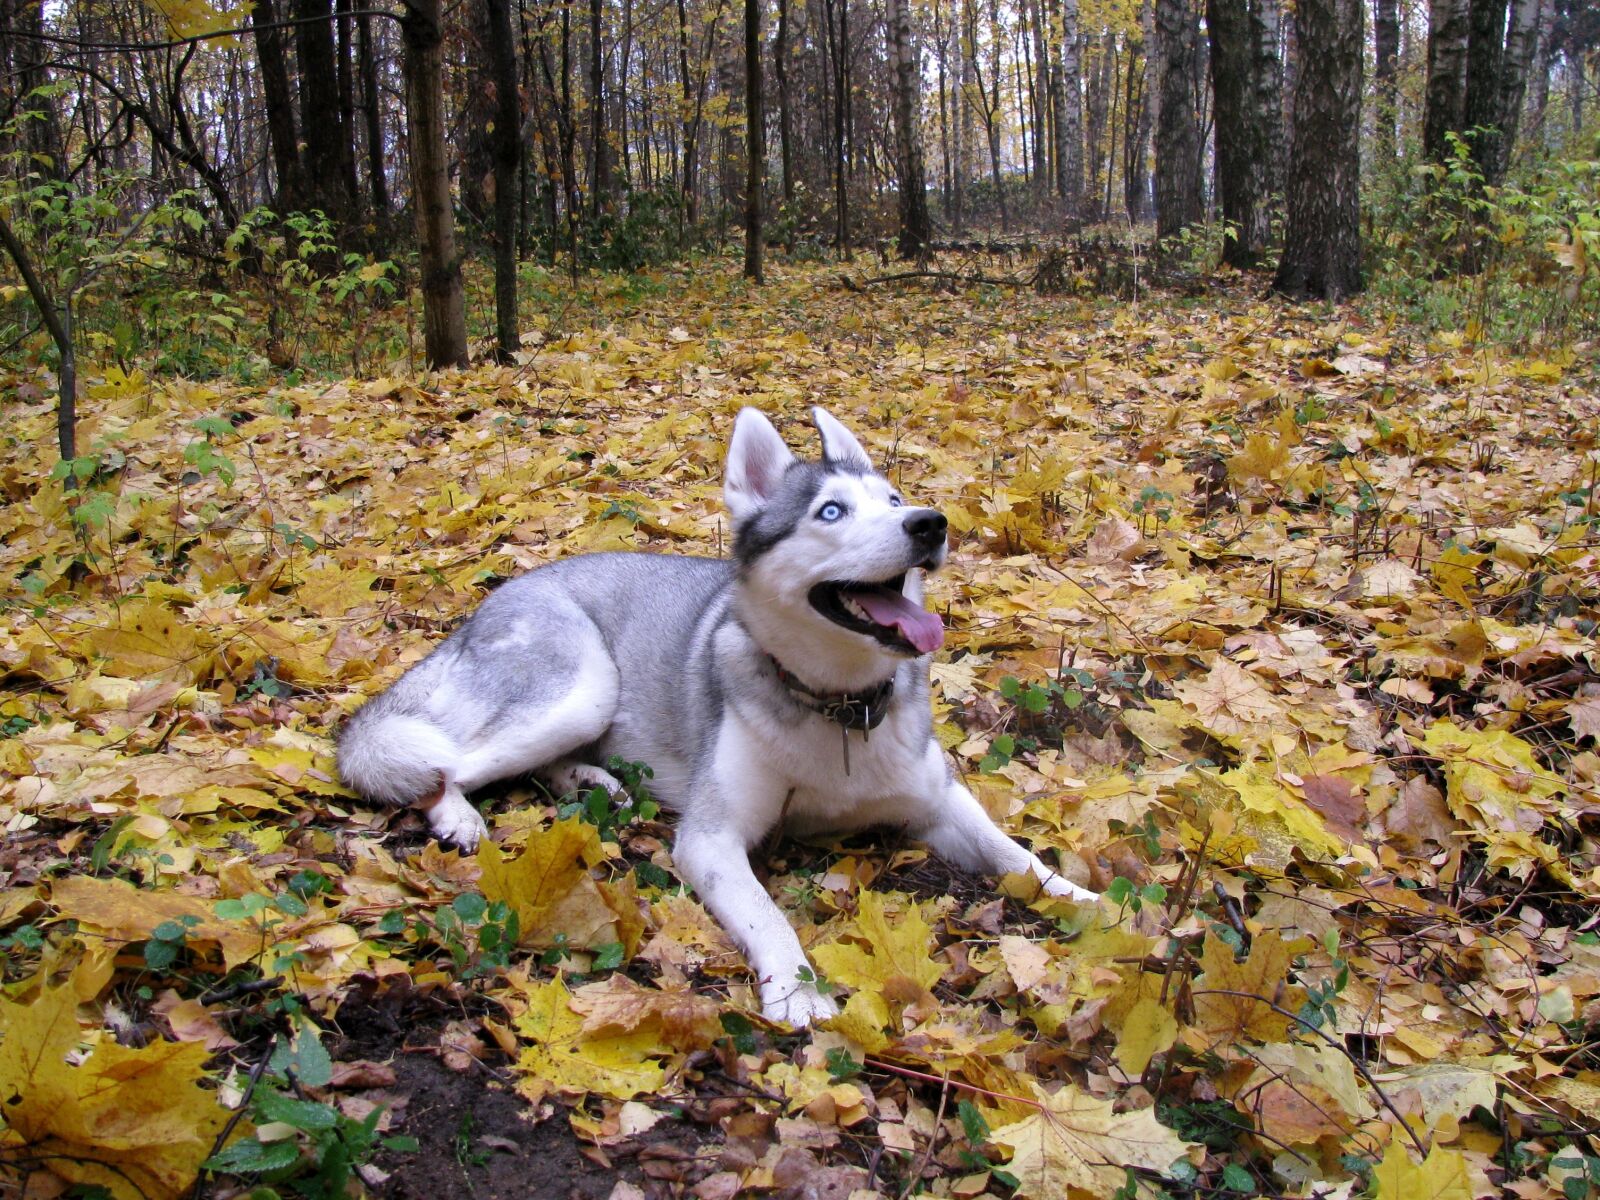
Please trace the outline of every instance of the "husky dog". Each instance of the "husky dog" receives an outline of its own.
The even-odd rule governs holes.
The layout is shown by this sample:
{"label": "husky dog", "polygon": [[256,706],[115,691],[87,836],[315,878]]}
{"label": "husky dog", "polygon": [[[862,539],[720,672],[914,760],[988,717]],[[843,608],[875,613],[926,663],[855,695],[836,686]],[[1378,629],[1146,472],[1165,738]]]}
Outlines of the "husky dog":
{"label": "husky dog", "polygon": [[928,662],[944,640],[941,620],[923,607],[922,574],[944,564],[947,519],[935,509],[907,506],[847,429],[819,407],[812,414],[823,445],[821,462],[798,461],[763,414],[747,407],[736,418],[726,466],[725,499],[735,530],[733,560],[620,552],[578,556],[550,564],[503,585],[439,648],[351,718],[340,734],[337,763],[345,782],[372,801],[425,808],[434,834],[470,851],[487,832],[467,793],[498,779],[537,770],[557,792],[600,785],[616,793],[620,784],[593,764],[614,755],[652,765],[654,793],[679,816],[673,855],[678,871],[744,952],[756,976],[766,1017],[800,1026],[835,1015],[835,1003],[815,989],[799,939],[752,872],[748,856],[778,824],[798,834],[897,825],[964,870],[1033,874],[1049,895],[1095,900],[1006,836],[953,774],[932,733]]}

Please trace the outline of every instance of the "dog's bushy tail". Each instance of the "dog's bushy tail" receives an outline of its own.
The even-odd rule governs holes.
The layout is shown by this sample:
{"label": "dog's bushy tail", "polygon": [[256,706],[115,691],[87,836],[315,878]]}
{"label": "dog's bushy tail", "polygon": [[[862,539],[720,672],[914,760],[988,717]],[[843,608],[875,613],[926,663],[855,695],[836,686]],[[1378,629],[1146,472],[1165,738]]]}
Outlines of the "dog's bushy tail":
{"label": "dog's bushy tail", "polygon": [[393,711],[373,702],[358,710],[346,723],[338,735],[337,760],[339,772],[346,785],[372,801],[398,807],[410,805],[435,791],[443,780],[449,777],[458,753],[452,741],[442,730],[422,717]]}

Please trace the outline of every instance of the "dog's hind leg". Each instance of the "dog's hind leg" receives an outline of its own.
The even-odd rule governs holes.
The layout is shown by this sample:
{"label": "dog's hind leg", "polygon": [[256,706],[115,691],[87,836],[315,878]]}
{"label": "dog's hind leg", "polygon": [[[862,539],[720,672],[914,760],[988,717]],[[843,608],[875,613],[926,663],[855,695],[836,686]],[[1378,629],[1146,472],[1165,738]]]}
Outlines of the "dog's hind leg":
{"label": "dog's hind leg", "polygon": [[540,768],[539,773],[556,797],[600,787],[614,797],[625,790],[623,784],[607,771],[595,765],[572,758],[567,758]]}
{"label": "dog's hind leg", "polygon": [[604,733],[616,710],[619,676],[601,635],[580,609],[557,602],[530,612],[480,610],[480,615],[388,691],[355,713],[339,736],[339,767],[345,782],[370,799],[394,806],[413,806],[425,812],[437,837],[471,851],[486,832],[486,825],[465,794],[496,780],[534,771],[568,757]]}
{"label": "dog's hind leg", "polygon": [[440,837],[470,850],[486,832],[484,821],[464,795],[493,781],[544,769],[601,737],[615,713],[619,688],[618,671],[609,656],[603,653],[581,655],[562,695],[503,709],[462,751],[445,781],[443,796],[428,812],[429,824]]}

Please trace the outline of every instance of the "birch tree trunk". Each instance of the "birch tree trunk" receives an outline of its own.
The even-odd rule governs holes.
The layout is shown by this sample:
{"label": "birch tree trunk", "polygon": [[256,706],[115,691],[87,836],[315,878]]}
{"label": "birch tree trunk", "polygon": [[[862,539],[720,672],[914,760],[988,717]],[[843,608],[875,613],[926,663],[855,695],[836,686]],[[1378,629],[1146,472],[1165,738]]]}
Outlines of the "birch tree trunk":
{"label": "birch tree trunk", "polygon": [[1051,103],[1054,110],[1056,190],[1061,199],[1066,230],[1074,231],[1081,225],[1083,217],[1083,158],[1081,60],[1079,48],[1078,0],[1055,0],[1051,7],[1051,21],[1048,34],[1051,45]]}
{"label": "birch tree trunk", "polygon": [[1493,187],[1502,182],[1510,165],[1521,120],[1524,99],[1538,35],[1541,0],[1511,0],[1509,22],[1496,88],[1492,131],[1483,137],[1485,153],[1483,159],[1486,183]]}
{"label": "birch tree trunk", "polygon": [[1430,162],[1443,162],[1449,151],[1448,133],[1462,130],[1464,121],[1469,23],[1469,0],[1430,0],[1427,54],[1427,75],[1423,132],[1423,155]]}
{"label": "birch tree trunk", "polygon": [[931,239],[931,223],[927,203],[921,131],[921,81],[920,56],[912,28],[910,0],[888,0],[888,13],[896,142],[896,170],[899,194],[899,218],[898,251],[903,258],[914,258],[921,254]]}
{"label": "birch tree trunk", "polygon": [[1157,236],[1164,239],[1204,219],[1201,189],[1201,142],[1198,118],[1194,104],[1193,85],[1199,36],[1197,12],[1188,0],[1155,0],[1155,38],[1159,68],[1160,101],[1155,136],[1156,170]]}
{"label": "birch tree trunk", "polygon": [[276,25],[280,18],[272,0],[256,0],[251,15],[267,119],[269,140],[277,181],[276,206],[281,214],[299,210],[304,207],[304,185],[293,101],[286,60],[283,30]]}
{"label": "birch tree trunk", "polygon": [[511,0],[485,0],[490,41],[488,49],[494,87],[492,130],[495,288],[497,355],[501,362],[512,362],[520,343],[518,311],[517,261],[519,193],[518,182],[522,156],[521,125],[517,70],[510,12]]}
{"label": "birch tree trunk", "polygon": [[794,171],[791,143],[791,112],[788,70],[788,36],[789,0],[778,0],[778,22],[774,53],[774,64],[778,95],[780,158],[785,206],[792,206],[795,198]]}
{"label": "birch tree trunk", "polygon": [[1270,66],[1258,50],[1264,40],[1262,16],[1248,0],[1207,0],[1206,8],[1215,113],[1216,177],[1222,215],[1228,227],[1223,244],[1223,261],[1243,270],[1255,266],[1265,252],[1270,235],[1269,175],[1273,151],[1270,124],[1277,119],[1269,90],[1261,87],[1258,75]]}
{"label": "birch tree trunk", "polygon": [[446,146],[442,78],[441,0],[403,0],[402,29],[405,49],[404,70],[413,203],[416,212],[424,316],[425,356],[430,367],[466,366],[468,357],[461,264],[456,248]]}
{"label": "birch tree trunk", "polygon": [[1285,244],[1273,287],[1289,298],[1340,301],[1362,290],[1362,276],[1359,219],[1359,152],[1364,0],[1298,0],[1295,19],[1301,61],[1295,89]]}
{"label": "birch tree trunk", "polygon": [[1377,111],[1375,115],[1375,153],[1382,163],[1388,164],[1395,156],[1395,126],[1397,115],[1397,71],[1400,30],[1398,0],[1374,0],[1375,78]]}
{"label": "birch tree trunk", "polygon": [[759,284],[764,282],[763,245],[763,213],[765,158],[765,139],[761,50],[761,0],[745,0],[744,11],[745,45],[745,97],[747,144],[745,212],[746,247],[743,274]]}
{"label": "birch tree trunk", "polygon": [[611,198],[610,159],[605,117],[606,103],[604,80],[604,50],[602,8],[601,0],[590,0],[590,35],[588,40],[589,62],[591,178],[592,182],[591,210],[596,217],[604,210]]}

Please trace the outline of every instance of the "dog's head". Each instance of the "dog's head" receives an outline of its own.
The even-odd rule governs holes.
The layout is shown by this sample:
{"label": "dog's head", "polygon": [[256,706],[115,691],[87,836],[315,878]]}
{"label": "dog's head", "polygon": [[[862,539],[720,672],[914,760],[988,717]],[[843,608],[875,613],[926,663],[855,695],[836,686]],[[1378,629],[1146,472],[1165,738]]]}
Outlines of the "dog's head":
{"label": "dog's head", "polygon": [[[812,651],[829,658],[868,651],[907,658],[931,652],[943,644],[940,618],[922,608],[921,571],[938,569],[946,558],[946,519],[935,509],[908,506],[889,480],[875,471],[863,447],[846,428],[821,408],[811,410],[823,446],[820,462],[798,461],[763,414],[748,407],[739,413],[730,446],[725,477],[725,499],[734,523],[734,556],[746,602],[743,615],[765,627],[754,631],[771,650],[771,636],[786,636],[799,652]],[[795,660],[790,667],[803,674],[806,664]]]}

